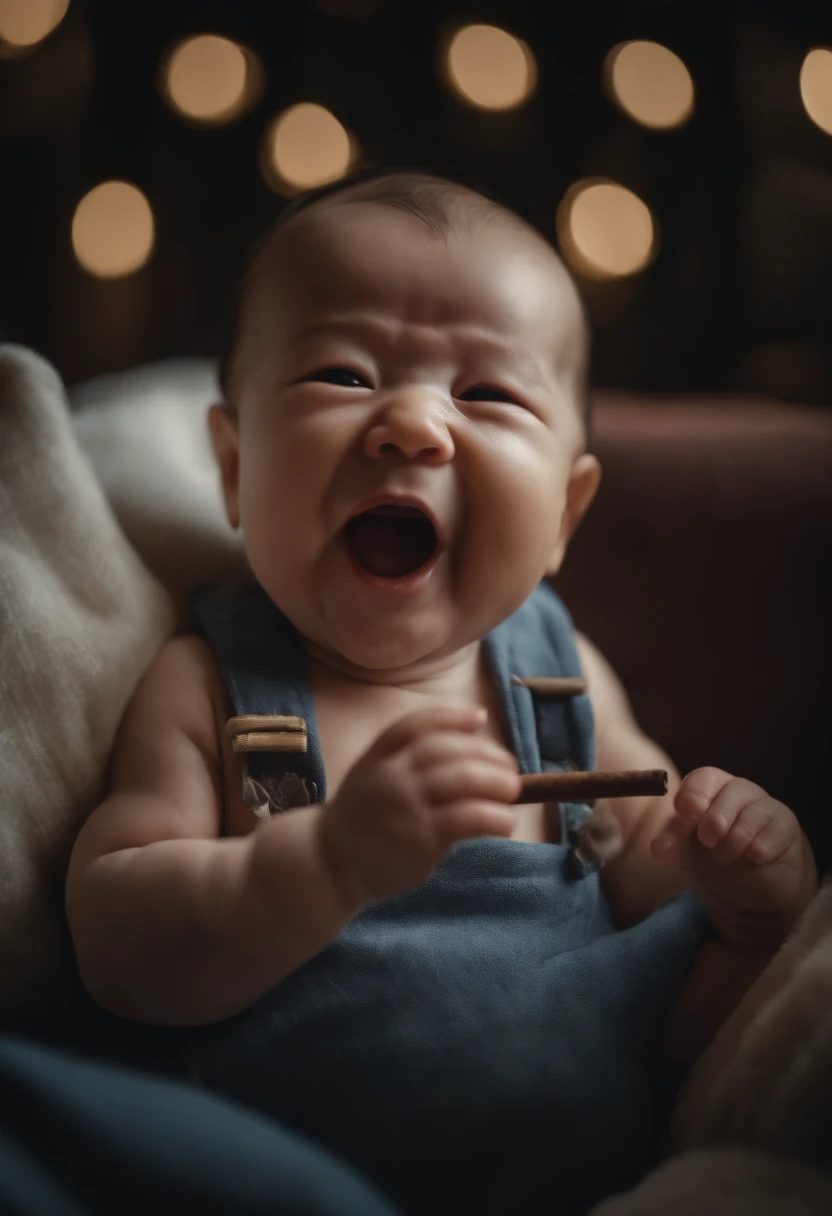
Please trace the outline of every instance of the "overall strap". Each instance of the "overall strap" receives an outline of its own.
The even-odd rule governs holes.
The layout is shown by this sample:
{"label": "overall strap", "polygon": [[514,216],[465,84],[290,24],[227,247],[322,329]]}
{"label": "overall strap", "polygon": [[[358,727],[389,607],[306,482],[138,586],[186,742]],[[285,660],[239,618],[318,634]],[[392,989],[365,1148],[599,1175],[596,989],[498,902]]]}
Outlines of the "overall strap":
{"label": "overall strap", "polygon": [[199,585],[190,594],[189,607],[193,629],[208,641],[219,664],[236,716],[277,715],[295,719],[296,728],[287,737],[287,750],[240,751],[244,802],[260,817],[295,806],[326,801],[326,778],[305,658],[296,628],[254,580],[242,580],[232,583]]}
{"label": "overall strap", "polygon": [[[283,750],[240,751],[244,802],[259,816],[326,799],[326,775],[305,659],[296,628],[253,579],[231,583],[201,585],[192,591],[189,604],[193,628],[207,640],[219,663],[236,717],[278,716],[292,721],[280,724]],[[581,677],[571,617],[549,583],[544,580],[518,610],[483,638],[483,652],[500,694],[512,748],[522,773],[594,768],[593,714],[586,692],[551,696],[545,689],[546,678]],[[578,803],[561,806],[562,841],[586,820],[590,809]],[[242,723],[235,729],[257,732],[257,723]]]}
{"label": "overall strap", "polygon": [[[595,768],[594,721],[591,703],[583,682],[571,616],[549,583],[544,580],[518,610],[483,639],[484,653],[500,689],[510,739],[521,773],[571,770],[590,771]],[[591,816],[591,807],[584,803],[559,803],[560,841],[570,845],[568,869],[573,876],[583,877],[598,868],[599,862],[583,860],[578,834]],[[563,680],[568,677],[575,678],[575,686],[564,691]],[[560,683],[552,688],[552,678]]]}
{"label": "overall strap", "polygon": [[590,699],[584,691],[567,695],[549,695],[545,690],[545,680],[535,687],[539,677],[580,677],[582,673],[576,647],[574,627],[565,606],[545,579],[515,613],[500,624],[483,639],[484,652],[500,688],[512,745],[522,773],[575,769],[589,771],[595,768],[594,723]]}

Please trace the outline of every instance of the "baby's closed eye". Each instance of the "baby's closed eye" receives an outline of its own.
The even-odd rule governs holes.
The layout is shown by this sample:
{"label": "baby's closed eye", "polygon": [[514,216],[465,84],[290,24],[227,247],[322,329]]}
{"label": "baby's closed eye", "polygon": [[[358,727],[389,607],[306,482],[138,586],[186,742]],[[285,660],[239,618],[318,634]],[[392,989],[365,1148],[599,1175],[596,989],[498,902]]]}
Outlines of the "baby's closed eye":
{"label": "baby's closed eye", "polygon": [[[305,382],[323,382],[335,384],[344,387],[358,387],[367,388],[371,387],[362,373],[357,372],[346,367],[333,366],[320,369],[303,378]],[[358,383],[346,383],[351,380]]]}
{"label": "baby's closed eye", "polygon": [[[326,383],[346,388],[358,388],[373,389],[372,385],[365,374],[345,366],[332,366],[321,368],[302,378],[301,383]],[[504,402],[522,408],[522,404],[514,394],[505,389],[492,385],[480,384],[455,395],[457,400],[475,402]]]}
{"label": "baby's closed eye", "polygon": [[510,393],[505,390],[491,386],[482,385],[467,390],[458,396],[460,400],[482,401],[491,400],[504,400],[517,404],[516,400]]}

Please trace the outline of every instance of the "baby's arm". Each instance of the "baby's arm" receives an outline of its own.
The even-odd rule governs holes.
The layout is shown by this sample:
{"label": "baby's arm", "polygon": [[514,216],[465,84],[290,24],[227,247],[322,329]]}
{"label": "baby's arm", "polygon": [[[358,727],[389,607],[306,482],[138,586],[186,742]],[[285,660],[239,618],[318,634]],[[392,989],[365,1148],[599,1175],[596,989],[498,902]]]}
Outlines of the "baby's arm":
{"label": "baby's arm", "polygon": [[601,882],[619,928],[626,928],[642,920],[658,907],[690,885],[684,876],[657,862],[650,853],[651,840],[674,818],[673,797],[680,784],[679,773],[666,753],[640,729],[635,719],[624,688],[606,659],[585,636],[577,634],[577,646],[595,717],[596,766],[599,770],[664,769],[668,774],[668,794],[660,797],[633,797],[611,800],[610,805],[619,822],[623,838],[621,852],[601,869]]}
{"label": "baby's arm", "polygon": [[[785,934],[812,898],[818,881],[810,846],[790,812],[757,787],[715,769],[697,769],[682,781],[670,760],[638,728],[620,682],[598,651],[579,635],[578,647],[595,713],[598,768],[664,768],[668,770],[668,795],[655,799],[616,799],[611,805],[621,821],[625,849],[601,871],[602,882],[620,928],[636,923],[681,889],[695,889],[705,900],[720,939],[707,941],[699,951],[692,970],[677,995],[666,1024],[660,1055],[671,1080],[682,1077],[772,958]],[[659,836],[670,838],[676,847],[663,853]],[[751,848],[755,859],[744,860],[742,854]]]}
{"label": "baby's arm", "polygon": [[693,970],[680,991],[667,1026],[663,1052],[666,1064],[676,1076],[682,1077],[775,954],[812,899],[817,887],[817,872],[811,848],[792,811],[753,783],[710,766],[692,771],[685,778],[675,798],[675,818],[653,845],[653,852],[685,872],[692,887],[705,902],[718,940],[708,941],[700,951]]}
{"label": "baby's arm", "polygon": [[67,882],[66,905],[82,978],[92,996],[111,1012],[141,1021],[175,1025],[211,1023],[241,1010],[322,949],[359,910],[338,886],[320,847],[320,806],[293,809],[263,824],[247,837],[220,840],[223,774],[212,702],[219,695],[204,642],[182,637],[165,645],[141,682],[119,729],[109,795],[86,822],[73,849]]}
{"label": "baby's arm", "polygon": [[119,731],[110,794],[84,826],[73,851],[67,885],[67,910],[83,980],[94,998],[111,1012],[140,1021],[189,1026],[221,1020],[246,1007],[327,946],[366,903],[422,885],[455,841],[474,836],[512,834],[521,785],[516,759],[494,741],[476,734],[486,711],[459,704],[440,705],[406,714],[383,732],[351,768],[334,797],[326,803],[286,811],[259,825],[244,838],[219,839],[223,789],[222,754],[218,724],[228,716],[221,679],[208,647],[196,638],[181,638],[164,647],[141,682]]}
{"label": "baby's arm", "polygon": [[596,717],[597,768],[601,769],[664,768],[668,773],[668,794],[657,798],[620,798],[609,803],[621,824],[624,849],[602,870],[602,881],[620,928],[636,923],[679,890],[692,889],[703,898],[719,937],[727,944],[751,950],[778,946],[814,895],[818,881],[811,847],[792,812],[751,782],[714,768],[698,768],[681,780],[670,759],[638,727],[621,684],[601,654],[585,638],[579,637],[579,651]]}

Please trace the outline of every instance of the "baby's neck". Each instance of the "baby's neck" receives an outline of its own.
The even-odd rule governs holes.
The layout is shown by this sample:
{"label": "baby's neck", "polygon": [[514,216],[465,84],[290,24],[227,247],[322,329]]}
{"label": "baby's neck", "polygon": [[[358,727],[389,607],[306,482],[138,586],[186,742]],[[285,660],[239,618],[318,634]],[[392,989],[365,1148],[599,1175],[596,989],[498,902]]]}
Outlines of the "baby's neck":
{"label": "baby's neck", "polygon": [[327,650],[304,638],[302,645],[306,656],[309,678],[317,686],[345,688],[352,685],[374,685],[380,688],[398,689],[435,698],[440,697],[465,703],[479,703],[482,690],[482,667],[481,644],[479,639],[452,654],[436,659],[428,658],[405,667],[387,670],[364,669],[353,664],[341,655]]}

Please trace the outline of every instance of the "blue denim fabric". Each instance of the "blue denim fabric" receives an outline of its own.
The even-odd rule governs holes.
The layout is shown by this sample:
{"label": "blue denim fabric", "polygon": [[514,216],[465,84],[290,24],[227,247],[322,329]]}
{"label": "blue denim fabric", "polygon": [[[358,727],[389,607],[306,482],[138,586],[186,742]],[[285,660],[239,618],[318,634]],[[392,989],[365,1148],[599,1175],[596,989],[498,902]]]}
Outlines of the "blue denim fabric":
{"label": "blue denim fabric", "polygon": [[0,1211],[6,1216],[179,1216],[193,1212],[205,1216],[396,1216],[396,1212],[356,1171],[316,1145],[246,1110],[194,1087],[88,1061],[16,1038],[0,1037]]}
{"label": "blue denim fabric", "polygon": [[[335,1150],[381,1187],[409,1216],[576,1213],[636,1181],[657,1158],[669,1097],[654,1074],[653,1060],[662,1017],[710,930],[704,908],[692,895],[679,896],[634,928],[617,932],[596,872],[578,878],[568,864],[569,847],[488,837],[457,842],[425,884],[396,898],[376,901],[354,918],[328,947],[246,1011],[218,1025],[191,1032],[193,1072],[207,1085],[236,1097]],[[515,614],[483,639],[486,658],[501,694],[510,741],[522,772],[594,767],[592,711],[587,696],[543,700],[510,677],[581,675],[571,619],[551,587],[543,582]],[[257,755],[260,773],[296,771],[325,799],[326,780],[311,695],[295,628],[256,585],[201,589],[192,602],[196,625],[209,641],[224,673],[235,713],[299,714],[307,720],[308,751]]]}

